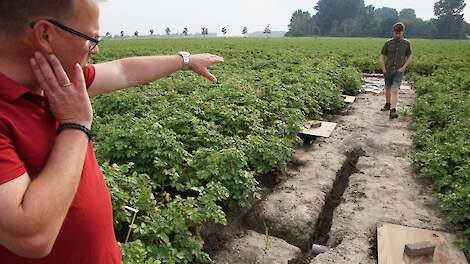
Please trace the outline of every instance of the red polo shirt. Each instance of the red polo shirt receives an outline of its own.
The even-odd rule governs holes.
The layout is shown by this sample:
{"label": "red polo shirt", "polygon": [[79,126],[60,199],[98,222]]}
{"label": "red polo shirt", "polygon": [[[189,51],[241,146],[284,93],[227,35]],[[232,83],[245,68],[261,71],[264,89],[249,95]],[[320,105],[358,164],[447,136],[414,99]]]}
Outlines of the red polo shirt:
{"label": "red polo shirt", "polygon": [[[0,263],[11,264],[63,264],[110,264],[121,263],[121,252],[115,238],[112,215],[112,209],[110,196],[91,144],[89,144],[78,189],[50,255],[43,259],[30,259],[19,257],[0,245]],[[0,185],[10,181],[22,175],[27,172],[33,179],[38,176],[46,164],[55,140],[58,123],[48,109],[46,98],[30,93],[27,88],[17,83],[0,73]],[[95,68],[90,65],[83,69],[88,88],[95,78]]]}

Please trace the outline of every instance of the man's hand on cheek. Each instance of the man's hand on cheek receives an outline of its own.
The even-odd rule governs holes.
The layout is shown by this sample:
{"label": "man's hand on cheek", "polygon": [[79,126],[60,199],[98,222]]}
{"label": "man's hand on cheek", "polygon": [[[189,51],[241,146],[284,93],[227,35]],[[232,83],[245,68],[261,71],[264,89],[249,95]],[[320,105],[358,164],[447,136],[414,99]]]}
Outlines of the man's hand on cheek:
{"label": "man's hand on cheek", "polygon": [[76,123],[84,126],[90,129],[93,117],[91,103],[86,88],[83,72],[81,66],[77,63],[74,67],[74,79],[70,80],[57,57],[51,54],[47,58],[37,51],[35,57],[30,60],[31,66],[38,82],[40,86],[44,91],[50,105],[50,109],[57,120],[61,123]]}

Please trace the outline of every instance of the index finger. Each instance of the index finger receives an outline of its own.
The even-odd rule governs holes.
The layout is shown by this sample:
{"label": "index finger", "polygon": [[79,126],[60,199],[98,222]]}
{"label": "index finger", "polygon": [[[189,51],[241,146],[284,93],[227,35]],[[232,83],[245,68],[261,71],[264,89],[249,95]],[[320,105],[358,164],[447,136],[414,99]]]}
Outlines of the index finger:
{"label": "index finger", "polygon": [[58,90],[60,85],[59,84],[57,80],[57,78],[51,67],[49,63],[40,52],[35,52],[35,56],[37,64],[42,74],[42,76],[45,81],[48,85],[48,87],[52,90]]}
{"label": "index finger", "polygon": [[225,59],[221,56],[220,56],[213,54],[206,54],[213,58],[220,60],[224,60]]}
{"label": "index finger", "polygon": [[70,80],[64,69],[62,65],[58,59],[54,54],[50,54],[48,57],[48,59],[54,71],[58,82],[61,87],[63,87],[70,83]]}
{"label": "index finger", "polygon": [[39,67],[39,66],[34,58],[33,58],[29,60],[34,74],[40,86],[44,91],[49,92],[50,90],[50,88],[43,75]]}
{"label": "index finger", "polygon": [[219,64],[224,62],[224,58],[218,56],[212,55],[210,58],[211,65],[212,64]]}
{"label": "index finger", "polygon": [[83,90],[86,91],[87,87],[86,88],[86,83],[82,67],[81,68],[80,64],[76,63],[74,66],[74,78],[73,80],[76,87],[83,91]]}

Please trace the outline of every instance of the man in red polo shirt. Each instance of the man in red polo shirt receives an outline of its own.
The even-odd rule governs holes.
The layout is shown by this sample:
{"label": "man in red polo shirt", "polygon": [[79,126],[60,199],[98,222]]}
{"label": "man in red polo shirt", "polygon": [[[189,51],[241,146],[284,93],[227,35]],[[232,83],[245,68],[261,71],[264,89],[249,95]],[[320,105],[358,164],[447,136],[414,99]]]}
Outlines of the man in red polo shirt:
{"label": "man in red polo shirt", "polygon": [[87,65],[90,56],[98,51],[99,11],[96,0],[16,0],[12,1],[0,1],[0,210],[0,263],[49,263],[53,264],[94,263],[121,263],[121,253],[114,235],[110,197],[90,142],[93,115],[89,97],[150,82],[185,68],[189,69],[213,81],[217,81],[207,68],[214,64],[223,62],[223,58],[208,54],[190,55],[184,51],[174,56],[157,56],[128,58],[96,65]]}

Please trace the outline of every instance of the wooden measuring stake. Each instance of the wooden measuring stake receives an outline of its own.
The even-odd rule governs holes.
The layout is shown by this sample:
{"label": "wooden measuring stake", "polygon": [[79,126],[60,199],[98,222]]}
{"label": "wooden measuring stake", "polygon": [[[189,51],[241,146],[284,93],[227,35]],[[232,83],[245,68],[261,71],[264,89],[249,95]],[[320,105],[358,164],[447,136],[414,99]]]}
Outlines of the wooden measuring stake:
{"label": "wooden measuring stake", "polygon": [[136,219],[137,214],[139,211],[140,210],[127,206],[124,207],[124,208],[129,211],[133,212],[133,215],[132,220],[129,226],[128,232],[124,243],[126,244],[128,241],[132,230],[132,226],[134,223]]}

